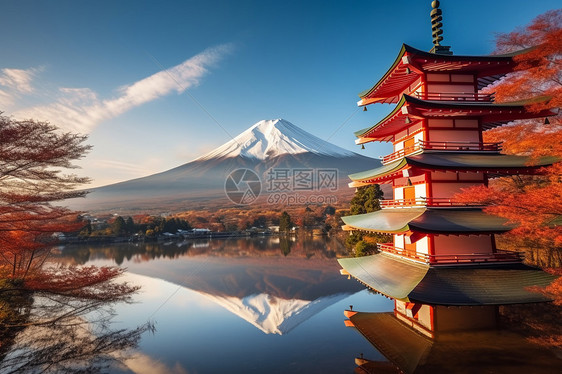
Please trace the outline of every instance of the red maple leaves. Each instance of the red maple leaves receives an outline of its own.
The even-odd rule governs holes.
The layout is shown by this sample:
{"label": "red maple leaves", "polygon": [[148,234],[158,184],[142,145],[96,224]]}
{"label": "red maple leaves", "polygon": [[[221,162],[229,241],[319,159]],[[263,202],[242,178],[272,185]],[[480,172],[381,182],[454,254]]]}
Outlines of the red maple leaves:
{"label": "red maple leaves", "polygon": [[77,185],[87,182],[88,178],[82,178],[72,174],[63,174],[63,170],[75,168],[72,162],[80,158],[91,148],[83,143],[87,137],[70,133],[62,133],[56,127],[45,122],[37,122],[32,120],[18,121],[8,117],[0,116],[0,269],[2,276],[21,279],[27,277],[31,271],[40,268],[49,252],[48,248],[55,242],[54,233],[77,230],[81,225],[76,219],[76,214],[63,207],[51,205],[53,202],[69,198],[84,196],[85,192],[73,190]]}
{"label": "red maple leaves", "polygon": [[[465,190],[458,198],[464,201],[479,202],[488,205],[486,212],[508,218],[511,222],[518,223],[518,228],[511,232],[511,236],[522,244],[543,247],[557,247],[562,245],[562,162],[557,162],[553,166],[543,169],[544,176],[514,176],[495,179],[490,181],[489,187],[478,187]],[[510,101],[535,98],[539,96],[548,96],[549,100],[536,102],[528,106],[533,111],[562,107],[562,9],[547,12],[538,17],[527,27],[508,34],[499,35],[497,40],[498,52],[504,53],[519,49],[533,47],[526,52],[514,57],[517,65],[514,73],[510,74],[489,89],[496,91],[496,100],[501,101]],[[562,121],[559,115],[546,120],[542,119],[533,121],[521,121],[488,131],[484,135],[484,141],[495,142],[502,141],[504,153],[530,155],[532,160],[544,156],[556,156],[562,161]]]}

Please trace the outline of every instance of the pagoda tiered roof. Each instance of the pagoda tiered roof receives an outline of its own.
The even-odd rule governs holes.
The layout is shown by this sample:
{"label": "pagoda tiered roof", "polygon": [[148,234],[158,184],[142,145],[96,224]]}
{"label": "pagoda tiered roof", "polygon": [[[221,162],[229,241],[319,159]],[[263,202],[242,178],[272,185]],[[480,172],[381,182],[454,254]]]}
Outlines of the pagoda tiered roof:
{"label": "pagoda tiered roof", "polygon": [[414,168],[420,171],[438,171],[469,172],[480,171],[498,175],[523,174],[536,174],[541,167],[549,166],[558,161],[557,157],[549,156],[535,159],[525,156],[509,155],[494,153],[485,153],[425,151],[421,153],[407,156],[377,168],[348,175],[353,182],[349,186],[356,187],[376,183],[385,183],[403,175],[403,171]]}
{"label": "pagoda tiered roof", "polygon": [[352,258],[338,259],[339,263],[346,272],[370,288],[389,297],[405,301],[418,302],[433,305],[469,306],[473,305],[497,305],[542,302],[551,300],[541,293],[528,291],[528,287],[547,287],[556,277],[538,269],[521,264],[504,264],[460,266],[431,266],[406,259],[382,252],[371,256]]}
{"label": "pagoda tiered roof", "polygon": [[399,234],[414,232],[423,233],[432,233],[452,235],[466,235],[500,233],[510,231],[514,226],[508,224],[506,219],[484,213],[482,209],[473,207],[459,208],[417,208],[410,208],[384,209],[369,213],[342,217],[345,230],[355,230]]}
{"label": "pagoda tiered roof", "polygon": [[531,100],[501,103],[489,101],[468,101],[456,100],[452,101],[442,100],[425,100],[404,94],[392,112],[373,126],[355,132],[356,144],[361,144],[372,141],[392,141],[395,134],[404,129],[407,122],[406,118],[412,120],[425,118],[432,119],[460,119],[477,118],[481,119],[482,130],[487,130],[507,123],[514,120],[536,118],[555,115],[556,113],[550,110],[544,110],[540,112],[530,112],[525,106],[536,102],[540,100],[544,101],[549,99],[545,97]]}
{"label": "pagoda tiered roof", "polygon": [[371,88],[360,93],[360,100],[357,105],[362,106],[374,103],[395,103],[399,101],[401,93],[418,80],[425,73],[474,73],[477,78],[478,90],[492,83],[514,69],[515,63],[512,57],[525,52],[529,49],[501,55],[477,56],[446,55],[422,51],[404,44],[393,64],[380,80]]}

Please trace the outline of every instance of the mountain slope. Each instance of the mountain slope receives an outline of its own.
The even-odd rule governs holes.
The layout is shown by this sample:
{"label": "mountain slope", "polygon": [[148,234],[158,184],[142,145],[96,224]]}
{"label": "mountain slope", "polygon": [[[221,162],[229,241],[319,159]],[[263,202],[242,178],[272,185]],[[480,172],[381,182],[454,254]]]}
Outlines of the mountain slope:
{"label": "mountain slope", "polygon": [[273,169],[306,169],[310,170],[325,169],[335,170],[337,174],[337,188],[340,192],[348,194],[352,192],[347,186],[348,174],[380,166],[380,161],[351,152],[323,140],[282,119],[260,121],[233,139],[214,150],[190,162],[169,170],[148,176],[93,189],[85,199],[68,200],[68,205],[73,209],[95,212],[100,211],[124,212],[145,211],[173,211],[188,210],[207,202],[224,205],[233,205],[225,193],[225,182],[230,173],[237,169],[245,168],[254,171],[260,178],[262,195],[266,190],[268,178],[267,172]]}
{"label": "mountain slope", "polygon": [[194,161],[202,161],[211,159],[233,157],[242,157],[261,160],[266,160],[275,157],[287,154],[295,155],[309,152],[314,154],[335,157],[351,157],[357,154],[332,144],[317,137],[282,119],[275,120],[262,120],[220,147],[197,159]]}
{"label": "mountain slope", "polygon": [[266,334],[272,334],[283,335],[288,333],[302,323],[313,317],[328,307],[352,295],[352,293],[344,293],[326,296],[311,301],[307,300],[293,299],[279,299],[273,296],[266,294],[250,295],[246,297],[242,298],[219,296],[202,293],[200,294],[253,325]]}
{"label": "mountain slope", "polygon": [[188,254],[175,257],[171,260],[162,258],[154,261],[137,261],[134,256],[123,264],[131,273],[163,280],[194,291],[214,302],[268,334],[285,334],[331,305],[364,289],[360,283],[351,281],[340,275],[338,263],[332,258],[320,258],[318,253],[310,258],[297,256],[293,253],[286,256],[280,254],[263,256],[250,252],[243,255],[218,256],[214,254],[192,255]]}

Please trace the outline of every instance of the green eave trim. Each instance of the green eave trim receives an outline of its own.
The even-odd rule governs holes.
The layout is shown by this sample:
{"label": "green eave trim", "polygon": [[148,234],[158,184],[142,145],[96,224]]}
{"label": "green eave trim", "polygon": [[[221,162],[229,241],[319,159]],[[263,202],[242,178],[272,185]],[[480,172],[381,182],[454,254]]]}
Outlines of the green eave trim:
{"label": "green eave trim", "polygon": [[548,166],[558,161],[560,159],[554,156],[547,156],[534,160],[527,156],[510,155],[500,154],[472,153],[423,152],[425,153],[405,157],[407,164],[422,168],[448,170],[483,170],[488,169],[495,171],[494,169],[519,169]]}
{"label": "green eave trim", "polygon": [[365,128],[364,128],[360,130],[354,132],[354,135],[358,138],[362,137],[363,135],[369,131],[372,127],[373,126]]}
{"label": "green eave trim", "polygon": [[355,278],[373,289],[390,297],[400,299],[406,299],[411,291],[421,282],[429,269],[429,266],[398,258],[384,253],[365,257],[338,259],[339,264]]}
{"label": "green eave trim", "polygon": [[541,293],[529,291],[528,287],[546,287],[557,277],[538,269],[521,264],[514,265],[480,266],[460,268],[450,267],[439,268],[435,267],[430,269],[424,278],[409,295],[410,300],[419,300],[425,303],[440,305],[494,305],[545,302],[552,300]]}
{"label": "green eave trim", "polygon": [[397,234],[412,231],[423,233],[446,234],[478,234],[507,232],[516,226],[508,224],[508,220],[497,216],[486,214],[479,208],[390,208],[364,214],[342,217],[343,222],[353,229],[365,231]]}
{"label": "green eave trim", "polygon": [[529,287],[545,287],[557,278],[541,270],[521,264],[489,264],[461,266],[436,266],[432,267],[385,253],[380,253],[375,255],[356,258],[338,259],[339,264],[352,276],[369,287],[392,298],[436,305],[494,305],[545,302],[551,300],[541,293],[529,291]]}
{"label": "green eave trim", "polygon": [[503,171],[507,172],[511,170],[520,169],[530,169],[548,166],[560,161],[560,158],[553,156],[547,156],[536,159],[525,156],[485,153],[464,153],[442,152],[432,152],[426,151],[424,153],[408,156],[383,166],[365,171],[352,174],[348,176],[351,180],[359,182],[371,180],[400,170],[408,165],[424,169],[433,170],[465,171],[470,170],[489,171],[494,173]]}
{"label": "green eave trim", "polygon": [[380,167],[365,171],[352,174],[348,176],[352,181],[359,181],[371,179],[380,176],[399,170],[407,164],[407,159],[403,157],[403,159],[384,165]]}
{"label": "green eave trim", "polygon": [[400,233],[408,231],[410,229],[408,225],[409,223],[423,214],[427,210],[424,208],[416,208],[412,209],[385,209],[365,214],[341,217],[344,223],[356,229],[368,231],[391,233]]}
{"label": "green eave trim", "polygon": [[423,214],[413,220],[409,224],[409,229],[413,231],[438,234],[441,233],[455,233],[459,234],[482,233],[499,233],[509,231],[516,227],[514,225],[508,224],[508,220],[504,218],[488,214],[477,208],[460,208],[434,209],[428,208]]}
{"label": "green eave trim", "polygon": [[[533,104],[546,102],[550,100],[551,96],[541,96],[529,99],[509,102],[478,102],[444,101],[426,100],[417,98],[409,95],[404,94],[394,108],[389,114],[372,126],[353,132],[357,138],[361,138],[384,123],[395,115],[403,106],[406,102],[415,105],[423,107],[427,107],[447,109],[457,109],[470,108],[479,109],[484,108],[488,109],[492,108],[511,109],[515,110]],[[551,113],[553,116],[555,113]]]}
{"label": "green eave trim", "polygon": [[396,114],[402,107],[406,101],[406,95],[402,95],[402,96],[400,100],[396,105],[394,109],[385,117],[374,125],[370,127],[354,132],[354,135],[359,138],[363,137],[363,136],[377,127],[381,125],[380,124],[384,122]]}
{"label": "green eave trim", "polygon": [[402,58],[406,51],[407,47],[404,43],[402,46],[399,53],[397,57],[393,63],[384,75],[379,80],[375,85],[370,88],[363,91],[358,94],[360,98],[363,98],[370,94],[373,91],[385,80],[387,76],[391,74],[394,69],[400,62]]}
{"label": "green eave trim", "polygon": [[511,58],[517,55],[528,52],[535,48],[535,47],[528,48],[504,54],[481,56],[472,56],[450,55],[442,55],[424,51],[415,48],[405,44],[402,45],[398,55],[393,63],[384,75],[380,78],[378,82],[370,88],[363,91],[358,94],[361,99],[365,98],[367,96],[379,86],[381,85],[388,75],[390,75],[395,68],[400,62],[405,53],[407,52],[414,55],[423,56],[432,59],[438,58],[446,61],[453,60],[463,60],[476,61],[474,60],[493,61],[499,59]]}

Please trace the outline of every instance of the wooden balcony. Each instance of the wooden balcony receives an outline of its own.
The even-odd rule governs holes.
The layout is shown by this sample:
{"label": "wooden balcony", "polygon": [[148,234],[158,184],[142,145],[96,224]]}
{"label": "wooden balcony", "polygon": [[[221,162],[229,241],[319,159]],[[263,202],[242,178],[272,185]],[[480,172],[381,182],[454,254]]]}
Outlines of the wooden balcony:
{"label": "wooden balcony", "polygon": [[377,243],[377,247],[379,251],[401,256],[421,262],[426,263],[431,262],[428,255],[400,248],[396,248],[392,243]]}
{"label": "wooden balcony", "polygon": [[392,153],[382,158],[382,164],[385,165],[392,162],[409,155],[415,154],[424,151],[459,152],[474,152],[499,153],[502,149],[502,143],[500,142],[493,143],[475,142],[461,142],[449,141],[445,142],[427,141],[418,141],[413,146],[407,147]]}
{"label": "wooden balcony", "polygon": [[493,102],[495,99],[495,94],[493,93],[489,94],[477,93],[453,92],[443,93],[436,92],[432,93],[422,93],[416,92],[412,95],[419,99],[425,100],[438,101],[452,101],[475,102]]}
{"label": "wooden balcony", "polygon": [[520,262],[523,260],[524,256],[522,252],[516,252],[496,250],[494,253],[477,253],[455,254],[431,255],[420,253],[413,251],[395,247],[392,243],[378,243],[377,246],[380,251],[393,254],[420,262],[434,265],[463,264],[489,263],[494,262]]}
{"label": "wooden balcony", "polygon": [[487,143],[483,142],[465,142],[449,141],[445,142],[429,141],[421,141],[420,145],[421,149],[425,150],[442,151],[460,151],[483,152],[499,153],[502,149],[502,142]]}
{"label": "wooden balcony", "polygon": [[470,206],[472,207],[481,206],[481,204],[472,203],[468,202],[459,202],[452,199],[446,198],[432,198],[420,197],[422,198],[410,199],[380,200],[379,201],[381,208],[393,208],[416,207],[465,207]]}
{"label": "wooden balcony", "polygon": [[402,149],[385,156],[382,159],[382,164],[385,165],[392,162],[402,158],[408,155],[415,154],[413,153],[421,152],[423,149],[420,143],[417,143],[413,145],[414,146],[404,148]]}

